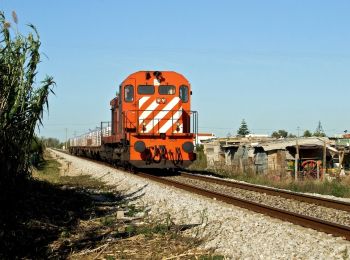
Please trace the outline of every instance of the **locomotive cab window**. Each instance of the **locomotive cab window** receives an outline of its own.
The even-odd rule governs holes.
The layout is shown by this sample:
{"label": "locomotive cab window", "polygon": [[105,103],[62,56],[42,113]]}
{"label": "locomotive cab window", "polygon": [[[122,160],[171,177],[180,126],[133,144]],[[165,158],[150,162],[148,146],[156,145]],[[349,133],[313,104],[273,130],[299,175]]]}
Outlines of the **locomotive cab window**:
{"label": "locomotive cab window", "polygon": [[128,86],[125,86],[124,91],[124,98],[125,102],[133,102],[134,98],[134,86],[130,85],[126,85]]}
{"label": "locomotive cab window", "polygon": [[153,85],[139,85],[138,88],[138,94],[145,95],[147,95],[154,94],[155,90]]}
{"label": "locomotive cab window", "polygon": [[183,103],[184,101],[184,103],[188,102],[188,98],[189,94],[188,87],[186,85],[182,85],[181,87],[180,85],[179,92],[179,96]]}
{"label": "locomotive cab window", "polygon": [[158,93],[162,95],[171,95],[175,94],[175,86],[169,85],[160,85],[158,89]]}

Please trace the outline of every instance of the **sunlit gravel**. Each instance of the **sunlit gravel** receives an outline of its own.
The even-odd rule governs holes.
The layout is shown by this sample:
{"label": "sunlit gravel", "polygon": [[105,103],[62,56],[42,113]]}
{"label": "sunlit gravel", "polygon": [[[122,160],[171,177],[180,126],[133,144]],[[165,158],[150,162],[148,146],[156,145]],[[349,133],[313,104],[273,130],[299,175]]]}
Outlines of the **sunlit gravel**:
{"label": "sunlit gravel", "polygon": [[140,178],[113,168],[55,151],[50,151],[55,154],[62,164],[62,174],[71,175],[89,175],[94,178],[98,178],[109,184],[114,185],[126,194],[132,194],[135,198],[139,196],[136,203],[147,207],[150,215],[159,216],[165,213],[169,213],[175,222],[182,224],[202,224],[197,228],[187,233],[191,235],[195,235],[207,238],[202,247],[216,249],[216,253],[224,255],[229,259],[350,259],[350,242],[338,237],[334,237],[327,234],[298,226],[230,205],[196,195],[180,190]]}
{"label": "sunlit gravel", "polygon": [[216,192],[230,196],[258,203],[296,213],[308,216],[343,225],[350,226],[350,213],[346,211],[338,210],[317,205],[309,203],[302,202],[295,200],[276,196],[268,195],[265,193],[256,192],[227,186],[194,179],[192,179],[180,176],[167,177],[174,180],[178,182],[187,184],[202,188],[207,190]]}

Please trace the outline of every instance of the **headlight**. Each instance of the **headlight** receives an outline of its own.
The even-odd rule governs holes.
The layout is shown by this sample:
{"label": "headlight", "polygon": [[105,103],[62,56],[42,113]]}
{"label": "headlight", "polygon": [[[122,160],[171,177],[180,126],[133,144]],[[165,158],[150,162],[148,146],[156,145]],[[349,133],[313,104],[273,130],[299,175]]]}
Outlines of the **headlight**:
{"label": "headlight", "polygon": [[192,142],[185,142],[182,146],[182,148],[185,152],[189,153],[193,152],[194,148],[194,146]]}
{"label": "headlight", "polygon": [[145,143],[142,141],[138,141],[134,143],[134,147],[135,151],[139,152],[140,153],[144,152],[146,148]]}

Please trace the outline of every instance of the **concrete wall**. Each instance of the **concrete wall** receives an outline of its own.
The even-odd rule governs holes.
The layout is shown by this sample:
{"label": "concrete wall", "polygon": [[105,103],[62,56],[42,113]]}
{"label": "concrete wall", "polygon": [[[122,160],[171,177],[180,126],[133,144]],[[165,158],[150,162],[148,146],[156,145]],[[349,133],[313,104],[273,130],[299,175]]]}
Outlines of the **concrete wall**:
{"label": "concrete wall", "polygon": [[220,144],[215,142],[216,143],[208,143],[204,144],[204,152],[207,157],[207,163],[208,167],[213,167],[220,162],[223,163],[226,161],[222,159],[222,156],[223,152],[221,151]]}

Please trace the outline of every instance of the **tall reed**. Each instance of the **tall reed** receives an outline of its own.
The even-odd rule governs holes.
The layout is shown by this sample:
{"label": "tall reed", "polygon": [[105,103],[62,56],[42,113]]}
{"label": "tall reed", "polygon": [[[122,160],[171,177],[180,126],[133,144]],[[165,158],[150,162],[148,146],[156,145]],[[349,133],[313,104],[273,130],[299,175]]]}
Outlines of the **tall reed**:
{"label": "tall reed", "polygon": [[0,12],[0,120],[0,185],[16,184],[16,180],[29,176],[30,170],[30,147],[35,133],[35,129],[38,124],[41,125],[44,110],[48,107],[48,97],[55,83],[52,77],[48,76],[38,84],[36,83],[37,67],[40,62],[40,54],[39,49],[41,44],[38,32],[34,26],[30,24],[30,31],[26,37],[18,32],[17,25],[18,18],[14,11],[13,14],[14,25],[7,21],[3,12]]}

